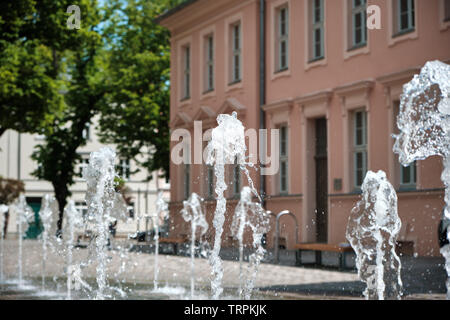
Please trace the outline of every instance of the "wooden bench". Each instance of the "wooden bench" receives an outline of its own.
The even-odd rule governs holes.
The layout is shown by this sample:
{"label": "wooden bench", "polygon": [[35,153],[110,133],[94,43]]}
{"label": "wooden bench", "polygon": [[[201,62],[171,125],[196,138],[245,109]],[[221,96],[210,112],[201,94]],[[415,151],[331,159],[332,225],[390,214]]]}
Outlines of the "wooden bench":
{"label": "wooden bench", "polygon": [[321,255],[323,251],[331,252],[335,252],[339,253],[339,269],[342,270],[346,268],[345,258],[347,252],[354,252],[351,246],[347,244],[343,245],[336,244],[318,243],[301,243],[293,245],[296,250],[296,261],[298,265],[302,265],[301,258],[301,251],[315,251],[315,265],[322,265],[322,257]]}

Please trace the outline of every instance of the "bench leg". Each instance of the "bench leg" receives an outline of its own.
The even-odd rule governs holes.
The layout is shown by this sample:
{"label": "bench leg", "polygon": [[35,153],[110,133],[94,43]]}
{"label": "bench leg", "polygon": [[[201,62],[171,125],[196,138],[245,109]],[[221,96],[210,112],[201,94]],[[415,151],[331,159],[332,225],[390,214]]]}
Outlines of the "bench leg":
{"label": "bench leg", "polygon": [[296,266],[300,266],[302,265],[301,258],[301,250],[299,249],[300,250],[296,250]]}
{"label": "bench leg", "polygon": [[340,253],[340,258],[339,256],[340,262],[340,270],[345,270],[347,269],[346,260],[347,252],[344,252]]}
{"label": "bench leg", "polygon": [[174,246],[173,250],[174,248],[174,254],[177,255],[178,253],[178,244],[176,243],[173,244]]}
{"label": "bench leg", "polygon": [[317,250],[316,249],[315,254],[316,265],[322,265],[322,260],[321,251]]}

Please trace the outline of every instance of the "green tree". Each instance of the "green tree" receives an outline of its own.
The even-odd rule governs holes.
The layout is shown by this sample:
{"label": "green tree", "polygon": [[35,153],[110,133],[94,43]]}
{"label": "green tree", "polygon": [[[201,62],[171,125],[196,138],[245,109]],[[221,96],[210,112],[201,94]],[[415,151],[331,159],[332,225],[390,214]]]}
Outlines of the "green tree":
{"label": "green tree", "polygon": [[98,27],[102,21],[100,11],[96,4],[92,5],[91,1],[84,1],[82,23],[80,31],[82,36],[79,40],[78,46],[69,51],[63,52],[61,63],[64,71],[65,87],[64,97],[65,109],[45,130],[45,143],[37,146],[32,158],[38,162],[38,168],[33,174],[40,179],[50,181],[55,191],[55,197],[59,205],[59,218],[57,222],[57,233],[61,235],[63,219],[64,208],[67,203],[67,199],[71,194],[69,188],[74,183],[75,167],[80,158],[77,149],[87,143],[83,132],[92,119],[99,111],[107,87],[105,77],[106,73],[104,69],[104,55],[102,39]]}
{"label": "green tree", "polygon": [[8,129],[13,129],[22,132],[39,132],[51,120],[51,116],[62,109],[62,100],[58,91],[58,83],[53,75],[53,59],[51,50],[42,43],[37,35],[31,32],[33,14],[36,9],[36,1],[27,0],[0,2],[0,137]]}
{"label": "green tree", "polygon": [[119,155],[125,158],[133,159],[150,172],[161,168],[168,177],[169,169],[169,133],[170,47],[170,35],[168,30],[154,22],[155,18],[180,1],[158,0],[153,1],[137,0],[122,1],[118,0],[110,3],[111,16],[110,23],[106,28],[114,30],[106,33],[114,36],[108,37],[108,49],[110,53],[110,68],[111,90],[106,96],[107,103],[101,117],[100,124],[100,135],[103,142],[116,144]]}
{"label": "green tree", "polygon": [[61,92],[63,85],[61,77],[64,72],[61,67],[67,50],[77,50],[93,30],[89,29],[91,16],[90,12],[96,6],[95,2],[87,0],[76,1],[82,13],[82,24],[89,27],[71,30],[67,28],[67,20],[70,15],[66,11],[73,1],[69,0],[8,0],[0,2],[0,137],[8,129],[13,129],[20,132],[41,133],[49,126],[62,111],[64,104]]}

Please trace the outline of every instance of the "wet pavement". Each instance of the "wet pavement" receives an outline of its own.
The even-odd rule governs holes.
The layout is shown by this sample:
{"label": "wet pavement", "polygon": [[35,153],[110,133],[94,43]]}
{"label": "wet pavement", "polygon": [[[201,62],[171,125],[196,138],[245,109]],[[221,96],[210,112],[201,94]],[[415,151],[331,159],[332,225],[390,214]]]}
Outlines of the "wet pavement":
{"label": "wet pavement", "polygon": [[[255,285],[258,289],[252,297],[256,299],[363,299],[362,293],[366,285],[359,281],[356,270],[339,271],[332,267],[313,268],[292,266],[287,254],[282,265],[277,265],[265,262],[260,265]],[[109,258],[108,277],[112,284],[122,289],[127,295],[115,294],[113,298],[122,299],[184,299],[189,296],[190,272],[190,257],[162,254],[158,257],[159,271],[158,282],[160,287],[155,291],[153,286],[155,258],[153,253],[131,252],[126,254],[126,264],[120,258],[121,250],[111,250],[107,252]],[[24,286],[18,286],[17,281],[17,240],[5,240],[4,269],[6,282],[0,283],[0,299],[65,299],[66,283],[64,257],[49,250],[49,258],[46,264],[46,287],[43,292],[40,288],[42,268],[42,252],[41,243],[35,240],[25,240],[23,250],[23,276],[26,282]],[[443,265],[443,258],[423,258],[403,257],[402,262],[402,277],[405,299],[445,299],[445,281],[447,277]],[[224,252],[224,273],[223,282],[225,290],[223,299],[237,299],[236,293],[239,283],[239,263],[234,260],[231,254]],[[196,299],[209,299],[210,267],[206,258],[195,258]],[[91,265],[82,270],[86,280],[95,288],[95,265]],[[78,249],[74,254],[74,261],[86,258],[89,253],[87,249]],[[84,296],[73,296],[77,299],[87,298]],[[116,242],[116,247],[124,243]]]}

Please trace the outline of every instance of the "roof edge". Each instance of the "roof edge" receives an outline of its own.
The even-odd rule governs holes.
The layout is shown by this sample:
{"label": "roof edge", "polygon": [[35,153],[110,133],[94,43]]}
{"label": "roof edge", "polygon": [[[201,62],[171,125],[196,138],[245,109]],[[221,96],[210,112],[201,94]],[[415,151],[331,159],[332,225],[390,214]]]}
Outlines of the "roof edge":
{"label": "roof edge", "polygon": [[159,24],[164,20],[178,12],[194,3],[198,1],[199,0],[186,0],[173,8],[153,19],[153,22]]}

